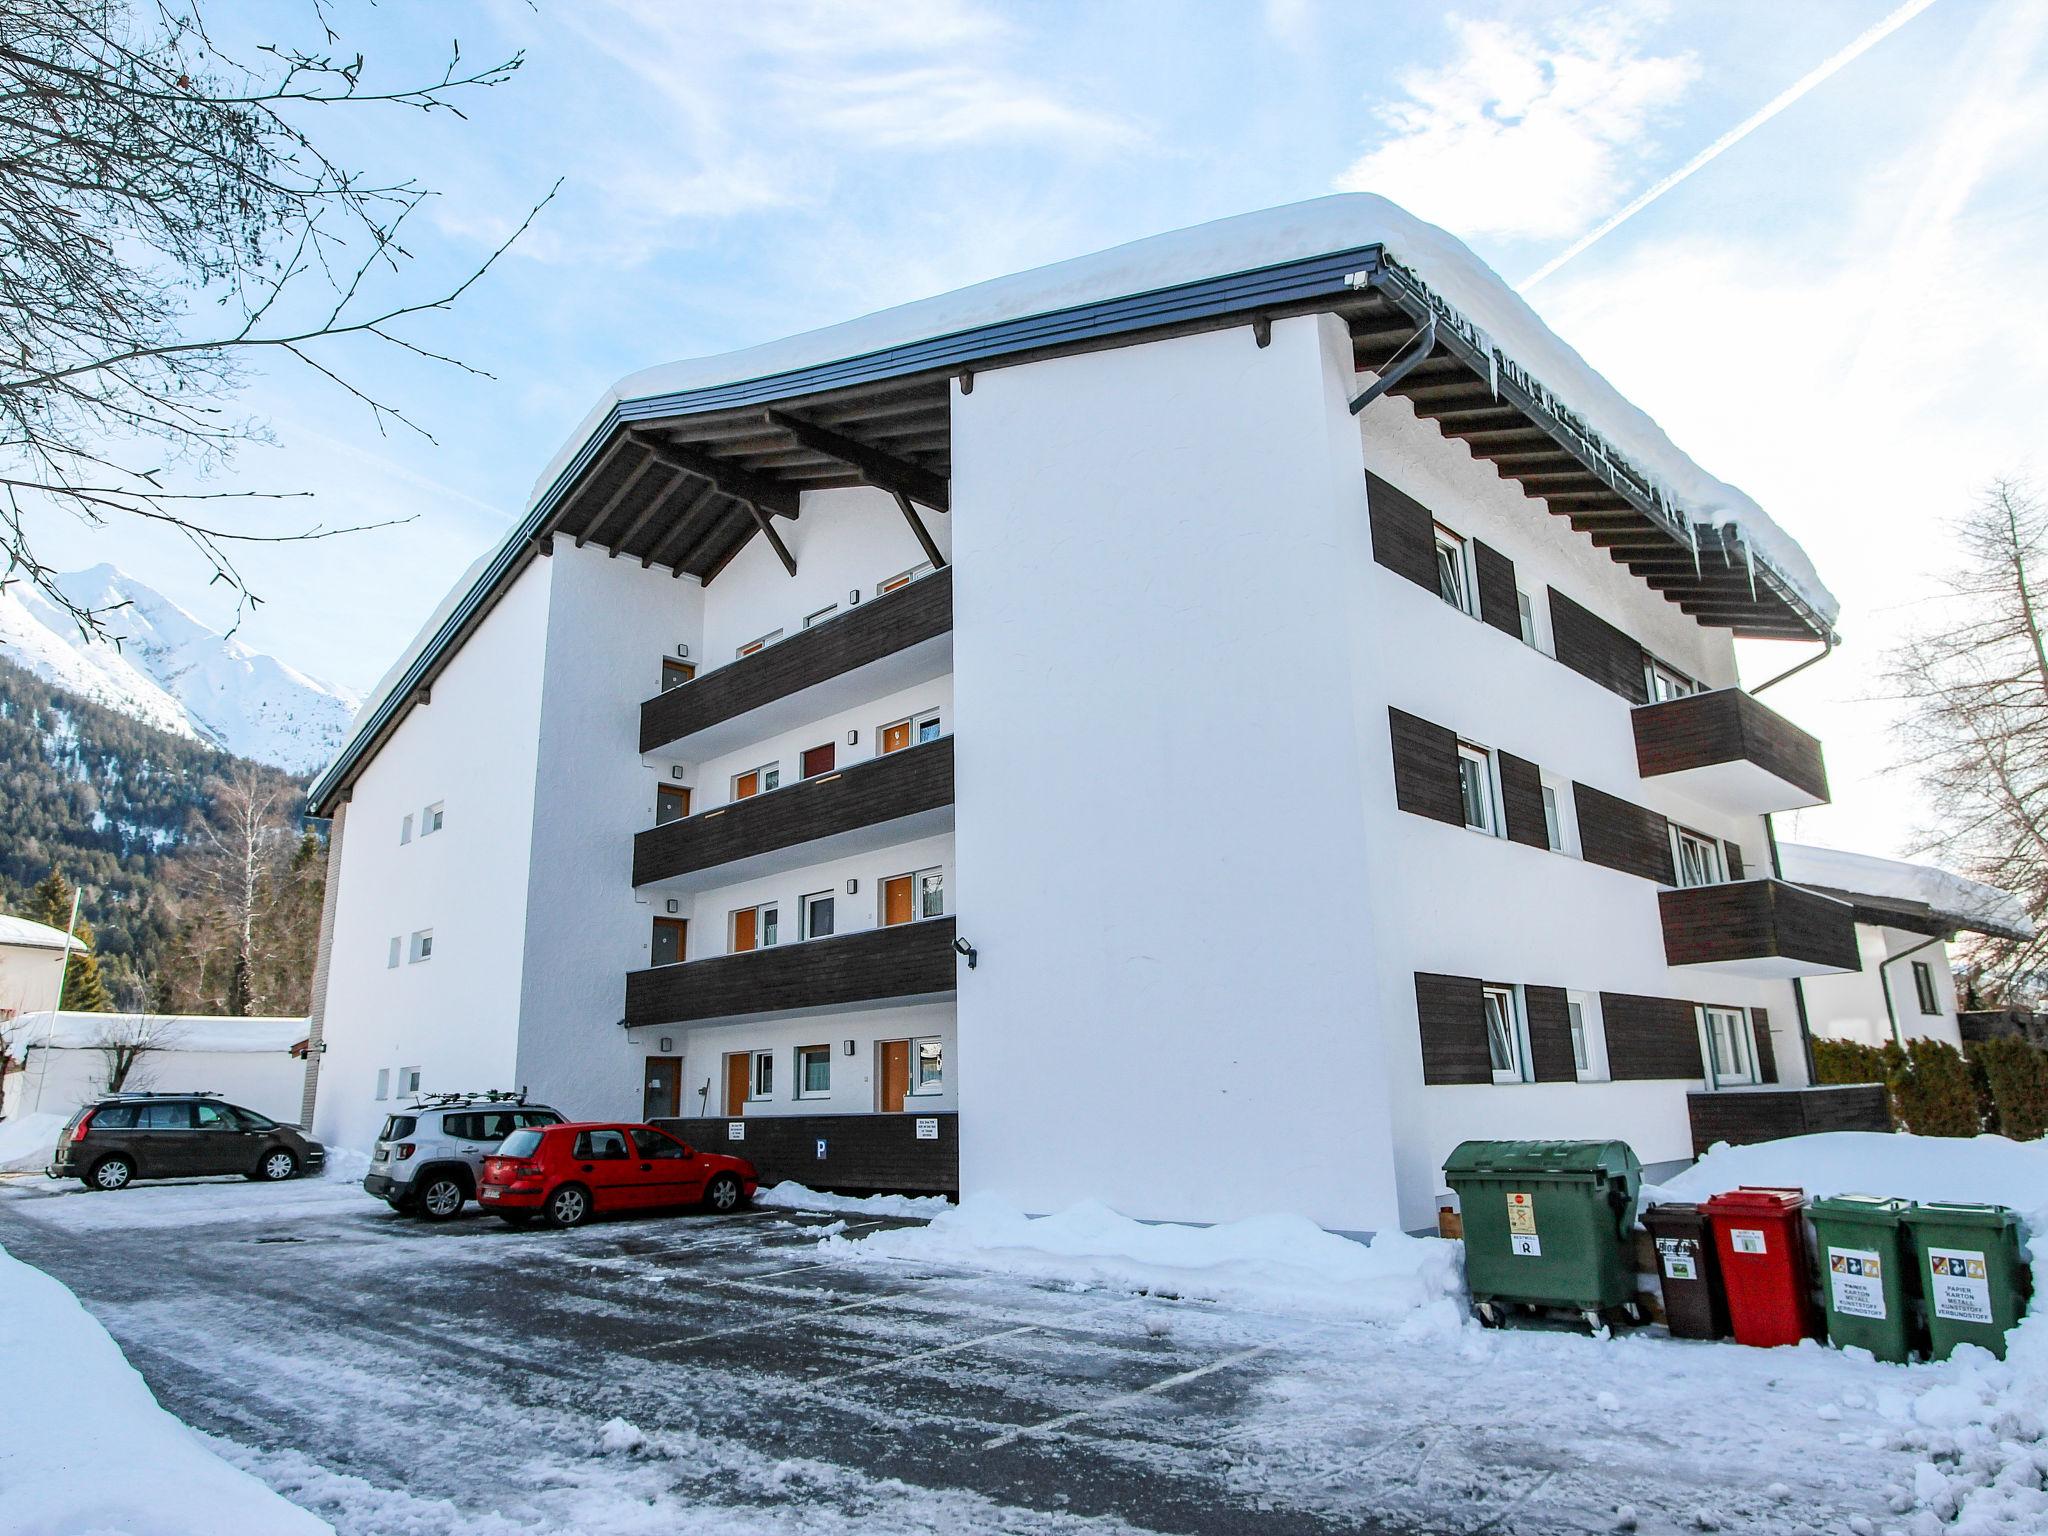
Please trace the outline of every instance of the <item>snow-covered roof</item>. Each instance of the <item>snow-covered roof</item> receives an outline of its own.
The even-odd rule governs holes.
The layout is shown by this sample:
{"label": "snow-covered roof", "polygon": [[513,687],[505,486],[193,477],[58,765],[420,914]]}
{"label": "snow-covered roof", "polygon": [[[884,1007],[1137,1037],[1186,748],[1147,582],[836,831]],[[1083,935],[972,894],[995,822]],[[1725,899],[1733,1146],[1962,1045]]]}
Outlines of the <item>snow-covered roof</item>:
{"label": "snow-covered roof", "polygon": [[2006,890],[1962,877],[1939,867],[1796,843],[1780,843],[1778,851],[1784,879],[1850,898],[1871,898],[1882,909],[1896,905],[1901,916],[1922,916],[1944,927],[2018,939],[2031,938],[2035,929],[2020,898]]}
{"label": "snow-covered roof", "polygon": [[29,919],[0,913],[0,946],[43,948],[62,950],[70,943],[64,931]]}
{"label": "snow-covered roof", "polygon": [[1506,364],[1536,382],[1602,440],[1592,445],[1603,457],[1620,458],[1691,524],[1729,530],[1828,627],[1840,610],[1801,547],[1746,494],[1707,473],[1544,323],[1528,303],[1456,237],[1376,195],[1352,192],[1221,219],[989,281],[750,348],[651,367],[625,377],[605,392],[540,473],[523,516],[461,578],[363,704],[334,760],[312,784],[312,802],[319,807],[383,725],[418,661],[454,638],[463,609],[511,569],[508,554],[531,535],[533,511],[560,491],[565,475],[632,402],[687,394],[867,357],[991,327],[1320,257],[1374,248],[1475,329]]}
{"label": "snow-covered roof", "polygon": [[46,1010],[19,1015],[8,1027],[12,1047],[90,1048],[109,1038],[133,1039],[146,1024],[150,1039],[165,1049],[182,1053],[261,1053],[287,1051],[309,1033],[306,1017],[257,1016],[249,1017],[126,1014]]}

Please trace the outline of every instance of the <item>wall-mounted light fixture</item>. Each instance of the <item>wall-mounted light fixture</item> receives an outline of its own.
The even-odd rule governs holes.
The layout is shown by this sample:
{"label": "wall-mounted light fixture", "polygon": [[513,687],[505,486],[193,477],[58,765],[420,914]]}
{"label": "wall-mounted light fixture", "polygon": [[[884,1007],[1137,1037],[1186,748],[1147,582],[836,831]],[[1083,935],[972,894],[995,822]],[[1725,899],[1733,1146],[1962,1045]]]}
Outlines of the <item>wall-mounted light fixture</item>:
{"label": "wall-mounted light fixture", "polygon": [[669,898],[666,902],[666,911],[671,914],[676,914],[679,910],[679,900],[674,898]]}
{"label": "wall-mounted light fixture", "polygon": [[953,946],[956,952],[966,959],[970,970],[975,969],[978,963],[978,950],[963,937],[956,937]]}
{"label": "wall-mounted light fixture", "polygon": [[859,589],[853,589],[849,591],[848,600],[849,605],[857,605],[861,599],[861,595]]}
{"label": "wall-mounted light fixture", "polygon": [[684,776],[684,769],[682,764],[675,764],[671,766],[671,777],[675,780],[681,780]]}
{"label": "wall-mounted light fixture", "polygon": [[852,1039],[848,1039],[844,1041],[844,1054],[849,1057],[854,1055],[856,1051],[856,1041]]}
{"label": "wall-mounted light fixture", "polygon": [[849,745],[857,745],[859,733],[857,729],[849,729],[847,736],[847,741]]}
{"label": "wall-mounted light fixture", "polygon": [[689,655],[689,648],[687,644],[678,644],[676,648],[676,653],[679,658],[687,658]]}
{"label": "wall-mounted light fixture", "polygon": [[659,1037],[659,1049],[662,1053],[667,1054],[673,1052],[673,1044],[672,1037]]}
{"label": "wall-mounted light fixture", "polygon": [[858,882],[857,878],[849,878],[846,883],[846,888],[847,894],[852,895],[857,893],[858,886]]}

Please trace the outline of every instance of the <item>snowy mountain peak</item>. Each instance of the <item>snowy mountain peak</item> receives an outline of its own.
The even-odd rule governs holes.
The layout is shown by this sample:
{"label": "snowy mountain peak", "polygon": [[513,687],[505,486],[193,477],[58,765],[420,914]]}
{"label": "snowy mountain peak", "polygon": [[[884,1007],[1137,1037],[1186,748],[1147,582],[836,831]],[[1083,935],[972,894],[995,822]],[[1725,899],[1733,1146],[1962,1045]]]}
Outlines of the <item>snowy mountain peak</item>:
{"label": "snowy mountain peak", "polygon": [[166,730],[296,772],[310,772],[329,760],[360,700],[348,690],[323,682],[210,627],[156,591],[108,563],[57,577],[56,584],[71,603],[103,612],[106,629],[120,644],[85,640],[68,613],[21,581],[0,590],[0,654],[51,683]]}

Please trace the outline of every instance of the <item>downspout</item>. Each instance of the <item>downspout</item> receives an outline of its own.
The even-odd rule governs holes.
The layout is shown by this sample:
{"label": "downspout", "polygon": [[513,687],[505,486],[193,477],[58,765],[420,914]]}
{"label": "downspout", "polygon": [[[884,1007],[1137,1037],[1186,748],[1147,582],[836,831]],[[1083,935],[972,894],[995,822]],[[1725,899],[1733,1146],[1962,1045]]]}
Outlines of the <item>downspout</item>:
{"label": "downspout", "polygon": [[1886,971],[1886,967],[1897,960],[1905,959],[1928,948],[1949,942],[1946,936],[1936,936],[1895,955],[1888,955],[1879,963],[1877,970],[1894,1045],[1904,1049],[1904,1041]]}
{"label": "downspout", "polygon": [[1810,667],[1829,658],[1837,643],[1832,630],[1824,638],[1823,648],[1821,652],[1766,680],[1748,691],[1752,697],[1773,686],[1786,680]]}

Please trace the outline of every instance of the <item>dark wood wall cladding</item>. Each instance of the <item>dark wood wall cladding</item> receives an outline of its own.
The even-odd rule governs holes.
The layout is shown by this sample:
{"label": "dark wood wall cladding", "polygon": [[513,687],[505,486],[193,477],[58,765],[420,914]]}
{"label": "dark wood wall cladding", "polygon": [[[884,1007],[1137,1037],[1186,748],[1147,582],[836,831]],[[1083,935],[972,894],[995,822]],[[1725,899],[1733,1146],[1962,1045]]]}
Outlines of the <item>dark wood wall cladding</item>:
{"label": "dark wood wall cladding", "polygon": [[1745,863],[1740,847],[1732,842],[1724,842],[1723,846],[1727,869],[1728,878],[1733,881],[1742,881],[1745,877]]}
{"label": "dark wood wall cladding", "polygon": [[1439,593],[1436,563],[1433,515],[1420,503],[1368,470],[1366,474],[1369,521],[1375,561],[1434,593]]}
{"label": "dark wood wall cladding", "polygon": [[1540,773],[1536,764],[1500,750],[1497,757],[1507,837],[1528,846],[1547,849],[1549,841],[1544,811]]}
{"label": "dark wood wall cladding", "polygon": [[1464,1084],[1493,1082],[1491,1060],[1488,1048],[1481,979],[1431,973],[1415,973],[1415,987],[1425,1084]]}
{"label": "dark wood wall cladding", "polygon": [[952,570],[949,566],[893,592],[867,601],[812,628],[799,631],[753,655],[719,667],[641,704],[640,750],[646,753],[820,682],[949,632],[952,627]]}
{"label": "dark wood wall cladding", "polygon": [[1617,1080],[1701,1079],[1704,1075],[1695,1004],[1683,1000],[1604,992],[1600,994],[1610,1076]]}
{"label": "dark wood wall cladding", "polygon": [[1639,708],[1632,720],[1640,775],[1646,778],[1727,762],[1748,761],[1824,803],[1830,795],[1820,742],[1741,689],[1727,687]]}
{"label": "dark wood wall cladding", "polygon": [[1403,810],[1460,826],[1464,824],[1463,804],[1459,786],[1457,740],[1453,731],[1390,706],[1389,713],[1397,806]]}
{"label": "dark wood wall cladding", "polygon": [[1667,963],[1674,966],[1733,962],[1773,957],[1848,971],[1860,968],[1851,906],[1804,888],[1769,878],[1658,892]]}
{"label": "dark wood wall cladding", "polygon": [[1854,1130],[1888,1133],[1893,1128],[1886,1087],[1878,1083],[1787,1089],[1739,1089],[1688,1094],[1688,1110],[1694,1155],[1701,1156],[1717,1142],[1742,1145],[1825,1131]]}
{"label": "dark wood wall cladding", "polygon": [[[793,1179],[810,1187],[851,1194],[957,1195],[959,1188],[958,1112],[906,1113],[898,1114],[773,1115],[715,1118],[661,1118],[651,1122],[676,1135],[698,1150],[742,1157],[753,1163],[765,1186]],[[918,1120],[933,1122],[934,1137],[920,1140],[916,1135]],[[735,1123],[743,1128],[739,1140],[729,1136]],[[818,1156],[818,1142],[825,1142],[825,1157]]]}
{"label": "dark wood wall cladding", "polygon": [[1475,538],[1472,544],[1477,581],[1480,618],[1489,625],[1519,639],[1521,634],[1520,616],[1514,565],[1510,558]]}
{"label": "dark wood wall cladding", "polygon": [[1668,823],[1662,815],[1575,781],[1573,795],[1582,856],[1586,861],[1669,885],[1675,882]]}
{"label": "dark wood wall cladding", "polygon": [[1771,1035],[1768,1011],[1758,1006],[1748,1010],[1752,1024],[1757,1056],[1758,1076],[1763,1083],[1774,1084],[1779,1081],[1775,1060],[1775,1047]]}
{"label": "dark wood wall cladding", "polygon": [[631,1027],[910,998],[955,990],[954,918],[932,919],[632,972],[627,975],[625,1020]]}
{"label": "dark wood wall cladding", "polygon": [[1639,705],[1648,701],[1644,656],[1641,646],[1625,633],[1552,588],[1549,595],[1554,655],[1560,662]]}
{"label": "dark wood wall cladding", "polygon": [[635,886],[951,805],[954,798],[954,741],[950,736],[881,756],[704,813],[642,831],[634,839],[633,880]]}
{"label": "dark wood wall cladding", "polygon": [[1572,1040],[1568,999],[1564,988],[1524,985],[1523,993],[1533,1076],[1537,1082],[1576,1081],[1577,1069]]}

